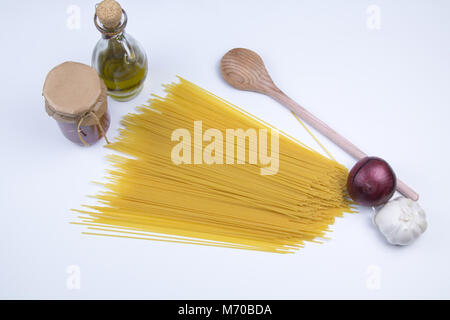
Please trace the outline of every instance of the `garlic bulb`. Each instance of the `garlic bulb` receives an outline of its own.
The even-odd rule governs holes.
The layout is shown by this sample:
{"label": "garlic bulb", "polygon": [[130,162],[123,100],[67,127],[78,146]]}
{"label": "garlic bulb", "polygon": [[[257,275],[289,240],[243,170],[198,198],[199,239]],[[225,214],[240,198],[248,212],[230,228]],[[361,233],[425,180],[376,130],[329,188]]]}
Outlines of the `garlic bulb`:
{"label": "garlic bulb", "polygon": [[387,203],[376,215],[374,221],[378,229],[386,238],[389,243],[396,245],[408,245],[425,231],[427,227],[426,215],[424,211],[417,202],[407,198],[399,197]]}

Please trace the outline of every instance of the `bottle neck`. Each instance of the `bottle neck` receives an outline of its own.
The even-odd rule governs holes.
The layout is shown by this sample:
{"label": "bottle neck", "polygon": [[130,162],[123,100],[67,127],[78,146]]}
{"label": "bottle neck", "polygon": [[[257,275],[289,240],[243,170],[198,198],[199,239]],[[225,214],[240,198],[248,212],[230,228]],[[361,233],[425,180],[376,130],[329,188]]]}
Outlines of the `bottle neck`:
{"label": "bottle neck", "polygon": [[101,34],[102,38],[107,40],[116,38],[120,38],[124,36],[125,32],[125,31],[123,28],[122,30],[118,32],[114,30],[107,30],[107,32],[101,32]]}
{"label": "bottle neck", "polygon": [[135,50],[132,45],[127,38],[124,30],[118,33],[113,35],[106,33],[102,33],[102,38],[108,42],[108,46],[114,51],[118,54],[123,56],[126,60],[124,60],[128,63],[134,63],[136,60],[136,55]]}

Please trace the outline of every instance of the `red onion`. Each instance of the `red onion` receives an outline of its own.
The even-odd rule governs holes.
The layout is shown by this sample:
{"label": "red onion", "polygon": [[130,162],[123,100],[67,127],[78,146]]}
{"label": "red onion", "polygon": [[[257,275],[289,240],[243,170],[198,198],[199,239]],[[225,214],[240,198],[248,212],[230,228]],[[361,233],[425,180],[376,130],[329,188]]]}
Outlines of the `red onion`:
{"label": "red onion", "polygon": [[388,201],[394,193],[396,188],[396,177],[394,172],[387,162],[382,159],[375,157],[365,157],[356,163],[354,167],[350,171],[347,182],[347,188],[351,198],[358,204],[368,206],[378,206]]}

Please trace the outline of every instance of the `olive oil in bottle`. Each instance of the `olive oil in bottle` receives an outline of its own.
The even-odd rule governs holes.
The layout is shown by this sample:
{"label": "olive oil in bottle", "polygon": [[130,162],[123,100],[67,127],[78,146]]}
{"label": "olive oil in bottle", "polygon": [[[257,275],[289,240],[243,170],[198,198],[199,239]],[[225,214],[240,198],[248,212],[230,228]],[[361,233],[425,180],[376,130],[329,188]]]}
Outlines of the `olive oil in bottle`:
{"label": "olive oil in bottle", "polygon": [[132,37],[124,32],[127,22],[127,14],[115,0],[104,0],[97,6],[94,21],[97,28],[101,33],[103,37],[97,43],[92,56],[92,65],[97,71],[100,77],[104,80],[108,94],[114,99],[120,101],[126,101],[135,97],[142,89],[147,73],[147,58],[144,50],[138,42]]}

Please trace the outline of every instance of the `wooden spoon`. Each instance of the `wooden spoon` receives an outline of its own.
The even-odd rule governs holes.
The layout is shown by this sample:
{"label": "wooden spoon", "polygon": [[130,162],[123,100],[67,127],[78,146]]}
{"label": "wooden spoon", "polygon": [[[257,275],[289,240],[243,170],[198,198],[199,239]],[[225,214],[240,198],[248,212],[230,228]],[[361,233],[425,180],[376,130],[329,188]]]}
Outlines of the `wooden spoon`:
{"label": "wooden spoon", "polygon": [[[275,85],[267,71],[261,57],[253,51],[242,48],[235,48],[226,53],[223,57],[221,61],[220,67],[222,75],[229,84],[237,89],[258,92],[269,96],[278,101],[336,144],[352,156],[359,160],[367,156],[364,152],[338,133],[286,95]],[[416,192],[397,178],[397,191],[416,202],[420,196]]]}

